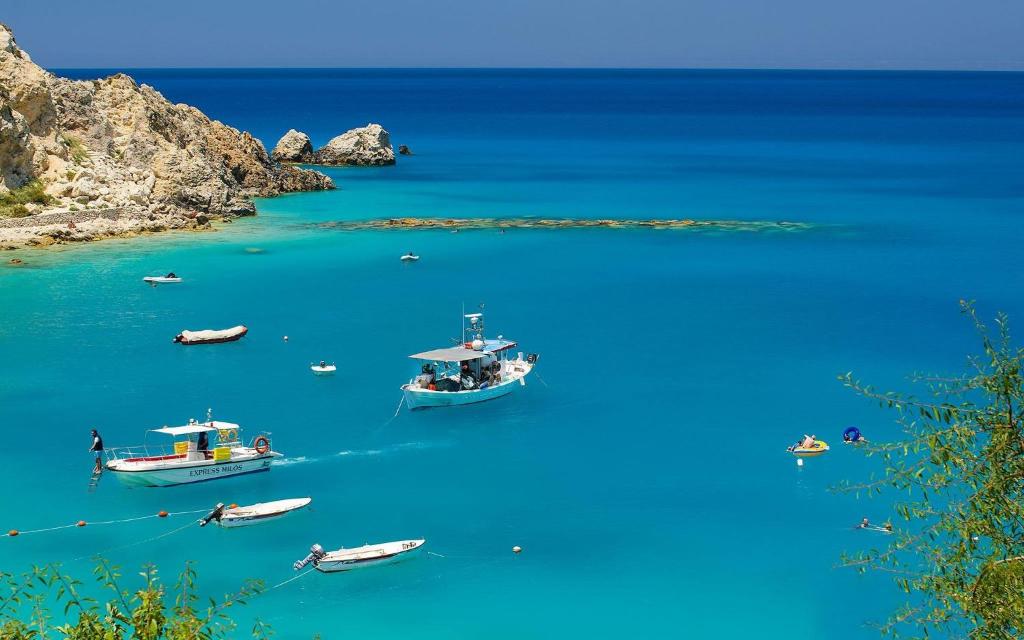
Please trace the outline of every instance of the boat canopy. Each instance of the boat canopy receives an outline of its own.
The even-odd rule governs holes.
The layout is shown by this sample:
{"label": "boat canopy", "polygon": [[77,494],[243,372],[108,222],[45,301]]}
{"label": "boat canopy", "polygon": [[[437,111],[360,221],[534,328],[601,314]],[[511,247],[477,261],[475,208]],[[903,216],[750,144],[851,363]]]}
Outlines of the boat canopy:
{"label": "boat canopy", "polygon": [[433,350],[411,355],[410,358],[419,360],[453,362],[458,362],[483,358],[489,354],[483,351],[477,351],[460,346],[460,347],[445,348]]}
{"label": "boat canopy", "polygon": [[219,421],[212,421],[207,423],[200,423],[171,427],[164,427],[150,430],[154,432],[166,434],[172,436],[177,436],[216,431],[222,429],[238,429],[239,425],[237,424]]}

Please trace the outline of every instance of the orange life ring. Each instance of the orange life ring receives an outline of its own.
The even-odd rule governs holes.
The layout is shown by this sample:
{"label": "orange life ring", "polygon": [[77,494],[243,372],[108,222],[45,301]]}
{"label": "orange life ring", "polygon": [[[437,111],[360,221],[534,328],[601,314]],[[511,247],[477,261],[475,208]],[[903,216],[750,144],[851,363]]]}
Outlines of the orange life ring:
{"label": "orange life ring", "polygon": [[257,453],[261,455],[265,454],[269,451],[270,447],[270,443],[268,439],[264,436],[260,436],[255,440],[254,447]]}

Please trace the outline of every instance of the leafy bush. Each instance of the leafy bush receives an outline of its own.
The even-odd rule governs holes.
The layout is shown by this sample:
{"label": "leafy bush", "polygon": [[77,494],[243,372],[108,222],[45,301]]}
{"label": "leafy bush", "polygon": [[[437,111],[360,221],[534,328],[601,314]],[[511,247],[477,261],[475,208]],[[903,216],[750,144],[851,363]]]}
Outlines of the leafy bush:
{"label": "leafy bush", "polygon": [[83,164],[89,159],[88,150],[85,146],[79,139],[72,136],[62,135],[61,139],[68,148],[72,161],[78,164]]}
{"label": "leafy bush", "polygon": [[0,216],[15,217],[23,217],[29,214],[25,204],[49,204],[53,201],[52,197],[45,193],[43,184],[38,180],[34,180],[18,188],[0,194]]}
{"label": "leafy bush", "polygon": [[[36,640],[53,636],[54,631],[65,640],[188,640],[234,637],[235,625],[225,612],[230,607],[264,591],[261,581],[248,581],[236,593],[227,595],[220,602],[210,599],[208,606],[199,605],[195,571],[190,562],[186,564],[173,589],[175,593],[173,604],[168,603],[169,591],[160,581],[155,566],[147,565],[140,574],[143,579],[142,587],[132,592],[122,588],[117,568],[100,559],[94,572],[97,581],[113,594],[103,605],[81,593],[82,583],[61,573],[58,563],[37,568],[18,576],[0,572],[0,638],[7,640]],[[48,607],[54,603],[63,605],[64,625],[53,625]],[[265,623],[257,622],[252,631],[252,638],[268,639],[273,632]]]}

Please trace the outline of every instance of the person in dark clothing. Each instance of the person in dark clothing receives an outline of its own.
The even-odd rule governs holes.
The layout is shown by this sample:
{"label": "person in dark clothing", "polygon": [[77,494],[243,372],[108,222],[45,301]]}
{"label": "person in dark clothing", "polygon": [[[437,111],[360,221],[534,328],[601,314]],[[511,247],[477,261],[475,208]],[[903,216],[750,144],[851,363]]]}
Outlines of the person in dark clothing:
{"label": "person in dark clothing", "polygon": [[209,447],[208,436],[207,432],[201,432],[198,437],[197,450],[204,453],[204,456],[209,457],[207,454]]}
{"label": "person in dark clothing", "polygon": [[94,474],[101,473],[102,469],[101,458],[104,447],[102,438],[96,429],[92,429],[91,434],[93,438],[93,442],[89,452],[94,452],[95,458]]}

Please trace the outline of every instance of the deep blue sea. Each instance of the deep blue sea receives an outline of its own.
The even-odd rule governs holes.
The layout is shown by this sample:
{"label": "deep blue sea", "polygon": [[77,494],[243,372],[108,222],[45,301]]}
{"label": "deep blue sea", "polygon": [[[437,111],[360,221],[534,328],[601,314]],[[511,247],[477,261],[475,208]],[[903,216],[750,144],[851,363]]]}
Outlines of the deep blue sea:
{"label": "deep blue sea", "polygon": [[[86,581],[97,551],[124,567],[128,587],[143,564],[156,561],[168,583],[186,560],[196,560],[204,593],[223,595],[251,576],[279,585],[314,541],[328,548],[424,536],[432,553],[398,565],[348,574],[308,574],[231,610],[245,632],[258,617],[286,638],[714,638],[781,640],[875,638],[871,625],[903,601],[888,577],[839,569],[840,555],[886,542],[852,524],[892,517],[890,496],[867,499],[829,492],[840,481],[867,479],[877,465],[839,442],[843,428],[856,424],[874,441],[898,436],[894,416],[845,390],[835,377],[847,370],[880,387],[908,391],[913,371],[959,372],[979,344],[957,301],[974,298],[983,317],[1002,309],[1023,325],[1024,74],[692,71],[268,70],[128,70],[137,80],[262,139],[269,149],[289,127],[308,132],[316,146],[352,127],[378,122],[416,153],[392,167],[326,169],[341,189],[260,200],[259,215],[206,234],[170,234],[8,254],[26,265],[0,268],[0,421],[6,436],[0,530],[35,528],[309,495],[312,511],[281,522],[246,529],[186,528],[187,516],[0,538],[0,569],[11,572],[56,559]],[[285,458],[267,474],[168,489],[128,489],[108,474],[90,487],[89,428],[99,427],[108,447],[141,442],[146,429],[203,417],[207,408],[255,433],[267,429]],[[489,329],[542,356],[526,387],[499,401],[454,409],[396,413],[400,385],[416,372],[408,354],[451,343],[462,311],[485,301]],[[557,230],[344,232],[317,223],[393,216],[701,218],[807,222],[814,228],[798,232]],[[241,324],[251,332],[239,343],[185,349],[170,342],[178,330]],[[806,432],[832,442],[833,450],[798,467],[784,447]],[[186,279],[179,286],[144,287],[140,277],[172,270]],[[338,376],[317,379],[307,367],[320,358],[338,362]],[[410,266],[397,259],[411,249],[423,258]],[[62,71],[86,79],[111,70]]]}

